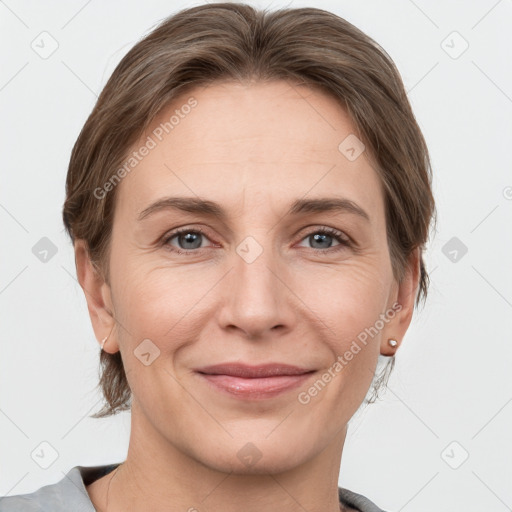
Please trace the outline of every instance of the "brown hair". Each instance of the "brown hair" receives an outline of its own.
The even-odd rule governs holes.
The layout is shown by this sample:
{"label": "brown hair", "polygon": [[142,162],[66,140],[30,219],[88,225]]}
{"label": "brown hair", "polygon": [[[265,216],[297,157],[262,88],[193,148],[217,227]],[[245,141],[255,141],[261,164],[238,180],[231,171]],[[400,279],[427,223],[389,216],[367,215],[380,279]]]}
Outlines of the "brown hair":
{"label": "brown hair", "polygon": [[[390,57],[376,42],[345,20],[330,12],[314,8],[285,8],[270,13],[241,3],[215,3],[182,10],[166,19],[133,47],[119,63],[101,93],[72,150],[67,177],[63,221],[72,242],[80,238],[85,241],[91,261],[109,284],[108,254],[116,192],[115,188],[99,199],[95,191],[109,181],[125,159],[132,146],[144,133],[152,121],[173,99],[196,86],[227,80],[246,81],[288,80],[320,89],[340,102],[356,126],[384,186],[387,233],[394,276],[400,282],[404,276],[412,251],[418,247],[422,253],[429,234],[430,221],[435,220],[435,204],[431,189],[431,168],[427,147],[408,100],[399,73]],[[102,351],[100,384],[106,403],[102,410],[91,417],[104,417],[130,408],[131,391],[125,374],[120,352],[112,354]],[[426,298],[429,278],[421,255],[420,269],[421,273],[416,305]],[[373,402],[394,365],[394,355],[389,360],[384,372],[374,383]]]}

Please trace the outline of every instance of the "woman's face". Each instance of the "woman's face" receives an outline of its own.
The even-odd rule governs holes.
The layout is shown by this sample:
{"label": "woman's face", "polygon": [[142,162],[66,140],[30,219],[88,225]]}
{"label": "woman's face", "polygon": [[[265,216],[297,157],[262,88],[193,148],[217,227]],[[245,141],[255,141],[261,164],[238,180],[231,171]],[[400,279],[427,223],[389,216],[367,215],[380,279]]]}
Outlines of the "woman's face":
{"label": "woman's face", "polygon": [[[117,321],[105,350],[120,351],[133,395],[132,433],[146,450],[178,451],[214,469],[239,472],[284,471],[310,459],[340,439],[347,423],[366,396],[380,352],[389,356],[387,338],[402,339],[409,323],[415,282],[405,280],[400,288],[394,279],[387,245],[383,189],[347,115],[335,100],[315,90],[280,81],[250,84],[218,83],[182,96],[158,118],[133,150],[138,152],[137,162],[118,185],[110,257],[110,284],[100,287],[106,306],[92,317],[99,338],[107,336],[111,309]],[[312,372],[296,377],[251,380],[201,374],[197,369],[227,363],[292,365]],[[195,208],[205,200],[210,208]]]}

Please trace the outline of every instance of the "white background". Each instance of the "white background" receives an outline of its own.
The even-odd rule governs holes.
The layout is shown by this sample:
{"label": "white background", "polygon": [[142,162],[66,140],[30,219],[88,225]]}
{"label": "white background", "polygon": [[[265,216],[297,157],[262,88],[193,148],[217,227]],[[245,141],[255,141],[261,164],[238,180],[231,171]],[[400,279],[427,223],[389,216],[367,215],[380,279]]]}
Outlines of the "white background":
{"label": "white background", "polygon": [[[340,485],[365,495],[387,510],[413,512],[429,510],[512,511],[512,381],[512,268],[512,73],[510,63],[512,44],[512,2],[508,0],[431,2],[417,0],[361,1],[316,1],[314,6],[333,11],[369,34],[387,50],[399,68],[417,118],[431,151],[439,224],[426,259],[432,282],[426,307],[418,311],[397,356],[396,366],[383,399],[359,412],[351,423],[341,464]],[[102,420],[87,417],[99,409],[101,397],[97,388],[99,347],[90,325],[83,294],[75,278],[73,255],[60,218],[69,153],[100,91],[122,56],[159,21],[180,9],[200,2],[71,1],[47,2],[5,0],[0,5],[1,65],[0,69],[1,159],[0,217],[2,233],[0,280],[0,311],[2,326],[0,369],[0,495],[21,494],[60,480],[72,466],[105,464],[125,460],[129,433],[129,413]],[[58,459],[47,469],[40,468],[30,455],[45,440],[58,451]],[[44,30],[58,42],[58,50],[44,60],[30,46]],[[55,243],[58,253],[44,264],[31,251],[43,236]],[[441,250],[455,236],[469,249],[454,263]],[[313,6],[312,2],[268,2],[252,2],[256,7]],[[463,47],[463,40],[452,32],[457,31],[470,46],[457,58],[453,58]],[[470,456],[457,470],[449,467],[458,465],[466,453]]]}

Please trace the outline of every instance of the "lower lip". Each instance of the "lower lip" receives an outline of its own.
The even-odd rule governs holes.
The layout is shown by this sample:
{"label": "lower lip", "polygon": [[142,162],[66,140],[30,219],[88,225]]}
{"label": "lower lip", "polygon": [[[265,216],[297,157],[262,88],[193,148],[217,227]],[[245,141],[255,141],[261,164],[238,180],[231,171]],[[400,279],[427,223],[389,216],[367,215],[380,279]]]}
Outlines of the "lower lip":
{"label": "lower lip", "polygon": [[216,388],[216,389],[242,399],[264,399],[271,398],[296,388],[302,384],[312,376],[314,372],[297,375],[275,376],[263,378],[243,378],[226,375],[198,374],[202,377]]}

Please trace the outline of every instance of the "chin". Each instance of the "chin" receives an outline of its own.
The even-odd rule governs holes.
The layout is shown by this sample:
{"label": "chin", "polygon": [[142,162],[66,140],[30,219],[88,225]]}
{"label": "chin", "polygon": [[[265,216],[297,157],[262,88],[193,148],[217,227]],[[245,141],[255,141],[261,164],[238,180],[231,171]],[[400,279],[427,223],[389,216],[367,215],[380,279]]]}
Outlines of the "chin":
{"label": "chin", "polygon": [[[216,442],[208,449],[200,449],[194,458],[204,465],[218,471],[240,475],[278,474],[291,470],[305,462],[314,455],[314,447],[304,446],[304,442],[293,442],[283,434],[274,438],[262,439],[261,435],[245,436],[243,440],[234,438],[223,442]],[[209,439],[205,444],[211,443]]]}

